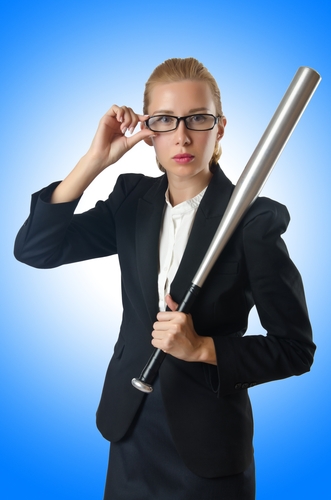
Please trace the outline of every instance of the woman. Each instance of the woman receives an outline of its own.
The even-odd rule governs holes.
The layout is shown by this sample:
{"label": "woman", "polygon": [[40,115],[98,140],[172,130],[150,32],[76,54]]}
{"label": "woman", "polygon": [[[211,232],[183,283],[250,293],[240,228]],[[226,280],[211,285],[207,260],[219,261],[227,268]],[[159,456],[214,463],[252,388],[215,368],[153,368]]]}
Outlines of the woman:
{"label": "woman", "polygon": [[[219,142],[226,126],[217,85],[211,74],[195,59],[169,59],[155,69],[146,85],[144,100],[144,115],[137,114],[129,107],[113,105],[101,120],[90,149],[64,181],[52,185],[33,195],[30,216],[16,237],[15,254],[19,260],[35,267],[48,268],[68,263],[118,253],[122,275],[123,321],[107,374],[97,416],[98,429],[112,444],[104,500],[136,499],[251,500],[255,497],[254,463],[252,442],[253,424],[247,389],[255,385],[309,371],[315,350],[300,275],[290,259],[280,235],[286,230],[290,218],[285,207],[269,199],[259,198],[248,211],[207,278],[191,316],[176,311],[177,305],[183,298],[218,226],[234,188],[217,165],[220,154]],[[155,179],[138,174],[121,175],[107,201],[98,203],[94,209],[79,215],[73,215],[80,196],[99,173],[118,160],[141,140],[154,147],[159,167],[165,174]],[[152,394],[147,396],[131,387],[131,379],[139,374],[155,346],[168,354],[161,368]],[[245,336],[249,311],[255,304],[267,336]],[[132,134],[139,122],[141,131]]]}

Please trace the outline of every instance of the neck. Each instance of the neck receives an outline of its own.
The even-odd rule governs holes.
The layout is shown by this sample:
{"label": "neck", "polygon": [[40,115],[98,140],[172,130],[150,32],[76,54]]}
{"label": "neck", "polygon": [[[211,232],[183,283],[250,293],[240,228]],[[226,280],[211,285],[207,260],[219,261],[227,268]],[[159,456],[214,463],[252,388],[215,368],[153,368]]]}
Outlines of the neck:
{"label": "neck", "polygon": [[167,174],[168,178],[169,190],[169,199],[173,207],[183,202],[193,198],[197,195],[206,187],[207,187],[212,177],[212,173],[209,171],[205,175],[197,176],[189,179],[185,179]]}

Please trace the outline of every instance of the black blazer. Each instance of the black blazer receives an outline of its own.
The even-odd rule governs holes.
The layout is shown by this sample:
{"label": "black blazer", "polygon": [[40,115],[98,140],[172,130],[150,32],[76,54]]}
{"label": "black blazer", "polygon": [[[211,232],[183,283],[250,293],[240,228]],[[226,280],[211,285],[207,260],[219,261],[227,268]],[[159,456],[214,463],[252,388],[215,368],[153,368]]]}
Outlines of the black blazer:
{"label": "black blazer", "polygon": [[[198,334],[213,337],[216,347],[218,366],[181,361],[168,354],[160,370],[161,388],[170,429],[177,449],[188,467],[199,476],[212,477],[239,473],[248,467],[252,459],[252,415],[247,389],[255,385],[309,371],[315,350],[300,275],[290,259],[281,235],[290,221],[286,207],[266,198],[259,198],[250,208],[219,258],[207,279],[192,312],[193,321]],[[55,184],[33,195],[30,215],[18,234],[15,245],[15,255],[18,260],[39,268],[49,268],[77,261],[118,253],[122,276],[123,319],[118,339],[108,369],[97,415],[97,426],[106,439],[117,442],[125,435],[145,395],[131,386],[131,379],[138,375],[152,352],[151,333],[158,309],[158,292],[157,287],[159,234],[164,208],[167,177],[149,178],[142,175],[126,174],[119,177],[114,190],[106,202],[97,202],[95,209],[72,216],[78,201],[54,205],[47,203]],[[180,303],[188,288],[219,224],[234,187],[218,167],[199,206],[185,252],[170,291],[174,300]],[[255,305],[267,335],[245,336],[249,311]]]}

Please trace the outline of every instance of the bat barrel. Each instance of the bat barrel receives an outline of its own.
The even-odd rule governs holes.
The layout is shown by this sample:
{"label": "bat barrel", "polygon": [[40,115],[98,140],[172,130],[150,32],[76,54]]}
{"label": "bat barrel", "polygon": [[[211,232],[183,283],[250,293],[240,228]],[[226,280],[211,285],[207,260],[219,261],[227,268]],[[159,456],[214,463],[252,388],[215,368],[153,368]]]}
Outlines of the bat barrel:
{"label": "bat barrel", "polygon": [[218,257],[222,251],[246,211],[259,194],[301,116],[309,102],[321,79],[320,75],[313,69],[306,67],[300,67],[296,73],[292,81],[271,120],[253,153],[241,175],[237,183],[221,222],[217,230],[209,248],[192,282],[197,286],[201,287]]}

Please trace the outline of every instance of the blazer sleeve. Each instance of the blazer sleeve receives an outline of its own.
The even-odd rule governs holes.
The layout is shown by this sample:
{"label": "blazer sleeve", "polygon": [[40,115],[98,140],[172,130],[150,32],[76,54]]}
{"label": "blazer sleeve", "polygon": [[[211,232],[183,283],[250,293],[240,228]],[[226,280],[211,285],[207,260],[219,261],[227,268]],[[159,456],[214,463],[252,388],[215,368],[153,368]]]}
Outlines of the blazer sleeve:
{"label": "blazer sleeve", "polygon": [[[242,231],[242,241],[249,282],[252,295],[262,325],[266,331],[266,335],[214,337],[218,366],[218,394],[231,393],[263,383],[305,373],[311,369],[315,347],[312,341],[312,331],[308,316],[303,286],[300,274],[291,260],[281,235],[287,228],[289,217],[286,207],[270,200],[258,201],[250,212],[250,216],[245,219]],[[261,204],[264,208],[261,212]]]}
{"label": "blazer sleeve", "polygon": [[106,201],[98,201],[94,208],[81,214],[73,214],[80,199],[66,203],[53,204],[49,203],[53,191],[60,182],[54,183],[32,195],[30,214],[17,235],[14,247],[14,255],[21,262],[37,268],[52,268],[66,264],[111,255],[117,253],[115,216],[117,211],[128,195],[132,191],[143,176],[139,175],[120,175],[113,191]]}

